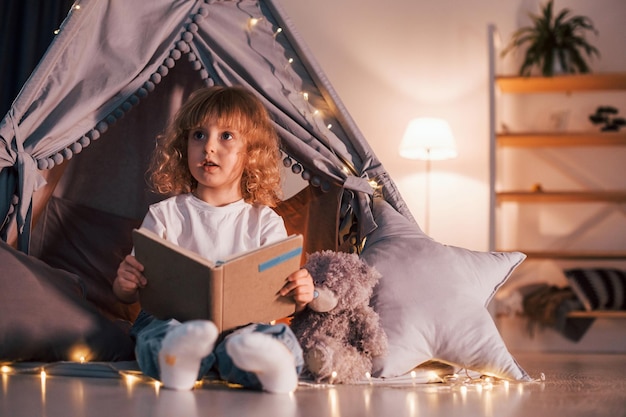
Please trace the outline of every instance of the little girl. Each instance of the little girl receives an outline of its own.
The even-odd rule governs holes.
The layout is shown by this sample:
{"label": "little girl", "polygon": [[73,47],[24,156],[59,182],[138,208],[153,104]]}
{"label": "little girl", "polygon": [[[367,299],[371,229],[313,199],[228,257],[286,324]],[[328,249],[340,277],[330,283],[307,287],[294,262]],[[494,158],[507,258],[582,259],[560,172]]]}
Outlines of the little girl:
{"label": "little girl", "polygon": [[[213,261],[276,241],[287,236],[283,220],[270,208],[277,203],[280,190],[280,178],[278,138],[265,108],[252,93],[240,87],[210,87],[195,92],[181,108],[164,134],[159,139],[151,164],[151,181],[156,192],[174,196],[150,206],[142,226],[170,241],[194,251]],[[299,373],[303,367],[302,351],[291,329],[285,325],[252,324],[236,330],[218,342],[218,332],[213,322],[198,320],[181,323],[175,320],[161,321],[142,311],[133,326],[132,334],[136,336],[136,357],[142,373],[161,380],[166,388],[190,390],[197,380],[214,368],[225,381],[272,392],[291,392],[296,388]],[[138,300],[138,290],[148,284],[141,265],[131,253],[121,262],[112,288],[120,300],[130,303]],[[297,312],[301,310],[313,299],[313,280],[306,269],[300,269],[289,276],[279,294],[294,297]]]}

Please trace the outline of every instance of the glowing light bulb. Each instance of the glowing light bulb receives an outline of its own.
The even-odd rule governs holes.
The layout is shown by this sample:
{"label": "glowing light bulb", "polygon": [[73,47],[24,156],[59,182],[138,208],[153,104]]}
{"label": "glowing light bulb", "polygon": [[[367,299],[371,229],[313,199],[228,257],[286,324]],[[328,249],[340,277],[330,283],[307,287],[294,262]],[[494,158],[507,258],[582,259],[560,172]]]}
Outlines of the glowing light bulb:
{"label": "glowing light bulb", "polygon": [[68,353],[70,359],[75,362],[83,363],[87,362],[90,357],[92,356],[89,347],[81,343],[78,343],[70,348],[70,350]]}
{"label": "glowing light bulb", "polygon": [[302,95],[303,93],[303,97],[305,101],[308,101],[309,97],[309,96],[307,92],[303,92]]}
{"label": "glowing light bulb", "polygon": [[[428,374],[428,382],[440,382],[440,378],[438,374],[434,371],[429,371]],[[371,183],[370,184],[371,186]]]}
{"label": "glowing light bulb", "polygon": [[45,370],[43,370],[40,372],[40,376],[42,380],[42,381],[46,379],[47,375]]}
{"label": "glowing light bulb", "polygon": [[77,5],[74,6],[75,11],[76,10],[80,10],[81,6],[77,4]]}
{"label": "glowing light bulb", "polygon": [[454,374],[446,375],[442,378],[443,382],[455,384],[458,380],[458,374],[454,373],[452,373]]}
{"label": "glowing light bulb", "polygon": [[250,26],[254,26],[258,23],[260,19],[256,18],[250,18],[249,23]]}
{"label": "glowing light bulb", "polygon": [[11,368],[8,366],[4,365],[0,367],[0,372],[4,373],[8,373],[11,372]]}
{"label": "glowing light bulb", "polygon": [[331,129],[333,125],[329,123],[327,126],[327,129],[331,130],[329,129]]}

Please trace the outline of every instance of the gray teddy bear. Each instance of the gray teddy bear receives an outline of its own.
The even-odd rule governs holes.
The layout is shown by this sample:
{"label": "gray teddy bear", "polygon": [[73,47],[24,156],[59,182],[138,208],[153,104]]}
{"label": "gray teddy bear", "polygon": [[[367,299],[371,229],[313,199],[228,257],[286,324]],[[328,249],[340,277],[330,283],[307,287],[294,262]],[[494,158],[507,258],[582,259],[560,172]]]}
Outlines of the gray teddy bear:
{"label": "gray teddy bear", "polygon": [[364,379],[372,370],[372,358],[387,354],[387,338],[381,325],[379,315],[370,307],[370,299],[374,288],[381,276],[375,269],[369,266],[355,254],[330,251],[321,251],[309,255],[305,267],[313,278],[318,295],[305,310],[296,314],[291,321],[291,326],[303,349],[306,370],[316,382],[345,383],[353,383]]}

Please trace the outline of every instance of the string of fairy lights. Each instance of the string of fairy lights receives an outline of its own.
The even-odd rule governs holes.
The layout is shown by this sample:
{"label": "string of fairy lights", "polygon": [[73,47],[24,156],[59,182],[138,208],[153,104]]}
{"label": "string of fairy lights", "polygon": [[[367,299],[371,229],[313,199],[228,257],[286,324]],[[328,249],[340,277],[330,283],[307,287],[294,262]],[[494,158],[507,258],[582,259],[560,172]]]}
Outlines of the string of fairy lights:
{"label": "string of fairy lights", "polygon": [[[48,376],[71,366],[75,372],[77,366],[84,366],[87,371],[90,365],[104,367],[111,375],[124,378],[128,384],[144,383],[153,385],[157,393],[161,386],[160,382],[143,375],[140,371],[119,369],[109,362],[89,362],[90,353],[85,347],[70,354],[72,360],[32,365],[10,362],[0,363],[0,374],[4,380],[10,376],[19,374],[40,375],[43,390]],[[483,375],[474,378],[468,374],[461,376],[459,374],[441,375],[435,372],[420,373],[413,371],[403,379],[396,379],[395,383],[405,387],[412,387],[425,383],[436,383],[451,389],[457,389],[462,393],[472,389],[478,392],[494,389],[495,385],[509,389],[509,381]],[[324,113],[311,104],[309,92],[303,91],[298,94],[301,101],[293,104],[309,122],[320,123],[330,132],[333,128],[332,123],[323,123]],[[181,36],[181,40],[176,42],[176,48],[172,50],[190,54],[190,60],[195,69],[203,71],[202,76],[208,84],[212,82],[206,71],[189,47],[190,37],[197,28],[192,22]],[[172,52],[166,59],[157,76],[153,75],[138,94],[141,98],[154,89],[154,84],[160,82],[160,77],[167,74],[166,68],[171,68],[176,60],[180,58],[180,53]],[[291,167],[292,172],[301,175],[306,180],[315,185],[324,187],[322,181],[310,175],[299,162],[294,162],[290,156],[286,155],[282,163],[287,167]],[[44,164],[46,169],[71,156],[72,152],[81,151],[76,147],[69,150],[64,150],[49,158],[49,162]],[[250,17],[247,21],[247,29],[252,32],[264,18],[260,17]],[[367,384],[390,383],[373,377],[368,373],[364,375],[363,383]],[[128,102],[121,106],[121,111],[126,112],[139,102],[131,97]],[[346,175],[356,174],[355,168],[347,163],[340,167]],[[293,57],[286,56],[283,70],[288,70],[295,61]],[[332,386],[337,378],[335,371],[327,384],[312,384],[319,387]],[[272,36],[275,40],[284,32],[280,26],[272,30]],[[90,141],[83,138],[77,143],[81,146],[87,146]],[[72,12],[79,11],[82,6],[76,2],[72,7]],[[215,383],[215,381],[201,380],[197,384],[197,388],[206,383]],[[377,189],[378,185],[375,180],[368,180],[373,189]],[[206,11],[200,10],[197,16],[206,16]],[[113,122],[121,116],[119,114],[106,122]],[[539,381],[546,381],[543,373]],[[331,146],[327,146],[329,150],[336,154]],[[63,27],[54,32],[58,34]]]}
{"label": "string of fairy lights", "polygon": [[[507,394],[514,390],[518,395],[522,395],[526,386],[537,383],[543,384],[547,380],[542,372],[540,377],[530,382],[511,381],[485,375],[472,376],[469,372],[462,373],[444,374],[434,371],[423,371],[415,370],[404,376],[395,378],[373,378],[369,373],[365,373],[363,381],[351,384],[357,386],[382,386],[390,388],[430,392],[447,392],[458,393],[463,401],[471,392],[475,395],[481,395],[496,391]],[[0,376],[4,392],[6,393],[10,378],[17,375],[39,377],[42,395],[45,395],[48,382],[51,378],[64,377],[93,377],[115,379],[123,381],[130,395],[136,387],[151,388],[157,396],[163,387],[162,382],[149,377],[134,369],[120,369],[110,362],[73,362],[61,361],[45,364],[0,364]],[[214,378],[206,377],[195,382],[194,389],[199,389],[215,387],[226,387],[241,390],[242,386]],[[299,381],[299,386],[304,389],[326,389],[331,395],[335,386],[333,379],[338,375],[334,373],[329,382],[322,383],[304,380]]]}
{"label": "string of fairy lights", "polygon": [[[91,132],[81,138],[73,148],[63,150],[49,158],[40,168],[50,168],[79,151],[106,130],[108,124],[112,123],[148,94],[167,72],[181,56],[181,52],[187,53],[194,69],[201,71],[202,78],[208,83],[212,82],[206,70],[195,54],[190,50],[189,43],[198,27],[193,21],[188,27],[158,72],[154,74],[137,93],[138,98],[133,96],[123,104],[117,114],[104,120]],[[161,386],[159,381],[143,375],[140,371],[119,369],[108,362],[89,362],[90,353],[84,347],[73,352],[71,360],[32,365],[10,362],[0,363],[0,373],[4,381],[8,376],[19,374],[40,375],[43,390],[49,374],[54,374],[68,367],[85,366],[88,371],[89,366],[95,364],[108,370],[110,374],[122,378],[131,386],[138,383],[153,385],[157,393]],[[470,389],[480,392],[499,386],[509,389],[509,381],[483,375],[475,378],[469,375],[461,376],[457,374],[443,375],[430,371],[424,374],[413,371],[404,378],[395,379],[393,383],[404,387],[427,383],[436,383],[451,389],[457,389],[464,394]],[[325,113],[311,105],[309,92],[303,91],[297,94],[300,99],[299,103],[292,103],[304,118],[318,127],[322,126],[331,132],[333,128],[332,123],[323,123]],[[283,164],[312,184],[324,188],[322,182],[309,174],[299,162],[294,162],[289,155],[285,154]],[[363,383],[373,385],[390,382],[375,378],[368,373],[364,375]],[[249,17],[246,27],[252,32],[264,18],[260,17]],[[317,387],[333,386],[338,374],[334,371],[327,384],[313,383]],[[356,174],[355,168],[346,163],[340,167],[346,175]],[[289,71],[296,60],[286,55],[283,70]],[[283,32],[282,27],[276,27],[272,32],[272,37],[276,40]],[[215,383],[215,381],[199,380],[196,386],[200,387],[207,383]],[[79,11],[82,6],[76,2],[72,7],[72,12]],[[375,180],[368,180],[374,190],[380,187]],[[206,17],[206,10],[200,10],[196,17]],[[546,381],[543,373],[538,381]],[[62,30],[62,26],[54,32],[57,34]],[[327,146],[329,150],[336,154],[331,146]]]}
{"label": "string of fairy lights", "polygon": [[[328,140],[327,134],[333,134],[334,125],[330,122],[325,122],[326,116],[325,111],[321,110],[313,105],[310,99],[312,95],[309,91],[301,91],[296,94],[298,98],[297,102],[290,101],[296,111],[310,124],[314,127],[319,134],[317,138],[324,146],[342,162],[341,169],[346,175],[357,175],[357,171],[351,162],[347,161],[338,154]],[[296,61],[293,57],[289,56],[284,48],[285,53],[284,57],[285,61],[282,67],[286,74],[284,78],[290,81],[290,85],[282,85],[283,89],[287,91],[300,80],[292,66]],[[303,179],[312,182],[313,186],[318,186],[320,182],[319,179],[311,178],[306,171],[302,167],[300,163],[291,161],[291,157],[287,155],[284,161],[286,167],[292,166],[292,172],[303,175]],[[249,17],[247,25],[248,32],[251,36],[255,29],[263,22],[268,20],[263,17]],[[278,46],[278,38],[283,32],[282,27],[275,27],[271,22],[267,22],[271,27],[272,36]],[[375,189],[379,186],[375,181],[370,181],[371,186]],[[255,49],[251,42],[251,47],[254,51]],[[316,101],[322,101],[318,97]],[[289,93],[286,98],[290,98]],[[276,78],[281,80],[277,75]]]}

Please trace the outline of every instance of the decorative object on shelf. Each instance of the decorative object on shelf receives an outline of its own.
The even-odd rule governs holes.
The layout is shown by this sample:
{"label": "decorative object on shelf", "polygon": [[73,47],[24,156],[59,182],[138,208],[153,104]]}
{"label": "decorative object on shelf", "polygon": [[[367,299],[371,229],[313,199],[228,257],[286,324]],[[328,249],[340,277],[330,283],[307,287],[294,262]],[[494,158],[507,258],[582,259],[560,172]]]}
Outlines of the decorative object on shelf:
{"label": "decorative object on shelf", "polygon": [[529,44],[519,72],[523,76],[529,76],[533,67],[539,66],[543,76],[551,76],[557,73],[589,73],[590,69],[581,52],[592,58],[593,54],[599,57],[600,53],[596,48],[588,43],[584,35],[584,31],[592,31],[594,35],[598,33],[589,17],[577,15],[569,17],[571,11],[566,8],[562,10],[554,17],[553,12],[553,0],[551,0],[543,7],[540,15],[528,13],[533,22],[532,26],[522,27],[513,33],[511,41],[501,54],[502,56],[524,45]]}
{"label": "decorative object on shelf", "polygon": [[617,310],[626,311],[626,271],[618,268],[606,267],[589,267],[587,268],[575,268],[565,269],[564,272],[568,282],[584,307],[586,311],[603,310]]}
{"label": "decorative object on shelf", "polygon": [[605,132],[612,131],[618,131],[622,126],[626,125],[626,119],[617,116],[618,112],[618,109],[612,106],[599,106],[594,114],[589,116],[589,120],[595,125],[602,125],[601,131]]}
{"label": "decorative object on shelf", "polygon": [[549,119],[551,130],[554,132],[563,132],[567,130],[568,125],[571,111],[566,109],[555,109],[549,113]]}
{"label": "decorative object on shelf", "polygon": [[455,158],[457,154],[454,138],[449,124],[443,119],[423,117],[411,120],[406,129],[399,150],[400,156],[407,159],[418,160],[426,160],[426,166],[425,211],[424,231],[428,235],[430,203],[429,201],[430,179],[430,166],[432,160],[442,160]]}

